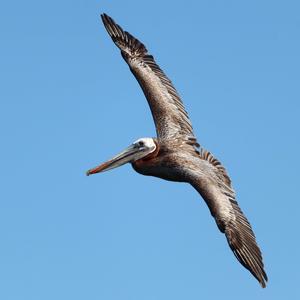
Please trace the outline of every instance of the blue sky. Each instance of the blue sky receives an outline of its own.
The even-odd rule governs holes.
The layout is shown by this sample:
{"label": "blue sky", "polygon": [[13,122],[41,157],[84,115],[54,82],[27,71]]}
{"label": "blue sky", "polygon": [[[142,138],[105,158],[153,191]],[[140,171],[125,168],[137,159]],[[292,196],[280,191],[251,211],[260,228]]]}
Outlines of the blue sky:
{"label": "blue sky", "polygon": [[[300,42],[299,1],[192,1],[188,2],[164,1],[29,1],[2,2],[0,12],[1,149],[0,270],[0,298],[8,300],[87,299],[123,300],[200,299],[296,299],[299,295],[299,188]],[[187,184],[177,184],[136,174],[130,165],[102,174],[86,177],[84,171],[112,156],[138,138],[156,135],[151,114],[140,89],[100,22],[99,15],[105,11],[127,30],[143,41],[173,82],[183,99],[200,143],[222,161],[231,176],[240,205],[251,222],[264,256],[269,285],[263,290],[250,274],[238,264],[200,196]]]}

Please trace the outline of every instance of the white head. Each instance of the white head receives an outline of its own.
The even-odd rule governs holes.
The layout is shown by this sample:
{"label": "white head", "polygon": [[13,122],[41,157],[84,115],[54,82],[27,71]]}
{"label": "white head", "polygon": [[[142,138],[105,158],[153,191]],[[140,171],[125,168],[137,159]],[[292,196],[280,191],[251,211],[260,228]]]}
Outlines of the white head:
{"label": "white head", "polygon": [[137,140],[131,145],[123,151],[114,157],[110,160],[94,168],[87,171],[87,175],[89,175],[109,170],[120,166],[126,163],[131,162],[131,163],[135,161],[145,157],[156,150],[157,146],[153,138],[141,138]]}
{"label": "white head", "polygon": [[[137,140],[132,144],[132,145],[140,150],[139,155],[136,155],[136,156],[133,161],[135,161],[142,158],[155,151],[156,147],[157,147],[153,139],[154,138],[141,138]],[[141,157],[138,157],[139,156]]]}

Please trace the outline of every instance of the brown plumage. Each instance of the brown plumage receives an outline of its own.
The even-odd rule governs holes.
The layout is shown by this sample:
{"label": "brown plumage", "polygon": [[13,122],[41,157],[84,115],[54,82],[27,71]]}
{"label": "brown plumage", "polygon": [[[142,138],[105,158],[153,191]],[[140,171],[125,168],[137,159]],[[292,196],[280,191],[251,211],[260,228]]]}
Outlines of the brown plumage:
{"label": "brown plumage", "polygon": [[125,31],[104,13],[101,17],[105,27],[114,42],[119,48],[123,57],[140,85],[149,104],[157,131],[157,139],[148,138],[140,139],[132,144],[129,148],[107,162],[95,168],[88,171],[88,175],[114,168],[127,162],[131,162],[134,169],[144,175],[154,176],[173,181],[190,183],[200,194],[205,201],[221,232],[225,233],[229,246],[241,264],[250,271],[264,288],[267,280],[260,250],[256,242],[251,226],[236,202],[235,193],[231,185],[231,181],[225,169],[221,164],[211,153],[200,147],[194,135],[192,126],[179,95],[168,78],[156,63],[143,44],[129,33]]}
{"label": "brown plumage", "polygon": [[152,55],[150,55],[144,45],[130,34],[125,31],[108,16],[103,13],[102,18],[104,25],[115,44],[120,48],[122,56],[128,64],[130,68],[140,85],[146,97],[150,107],[156,127],[158,139],[164,139],[177,138],[181,136],[188,136],[193,137],[193,131],[191,123],[185,110],[182,102],[177,92],[172,83],[156,63]]}

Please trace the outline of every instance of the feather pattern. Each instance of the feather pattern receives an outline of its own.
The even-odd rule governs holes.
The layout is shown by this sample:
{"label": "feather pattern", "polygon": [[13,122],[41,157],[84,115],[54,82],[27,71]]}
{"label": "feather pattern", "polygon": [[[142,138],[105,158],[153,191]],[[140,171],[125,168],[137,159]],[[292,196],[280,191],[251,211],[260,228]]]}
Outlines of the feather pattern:
{"label": "feather pattern", "polygon": [[190,174],[188,181],[200,194],[207,204],[213,217],[214,217],[217,225],[221,232],[225,234],[226,238],[231,249],[238,260],[245,268],[247,268],[260,283],[262,287],[266,287],[267,276],[265,272],[261,252],[256,242],[255,235],[248,220],[243,213],[238,204],[235,197],[235,193],[230,184],[230,180],[225,169],[208,151],[202,150],[202,154],[204,153],[206,160],[193,161],[194,167],[192,167],[192,160],[190,160],[188,173]]}
{"label": "feather pattern", "polygon": [[157,135],[159,140],[177,138],[185,140],[189,140],[190,137],[194,137],[192,126],[187,113],[179,96],[171,81],[169,79],[156,63],[152,55],[149,54],[144,44],[127,32],[122,29],[114,20],[105,14],[101,16],[106,29],[114,42],[120,48],[121,53],[140,85],[146,97],[150,107],[156,127]]}
{"label": "feather pattern", "polygon": [[114,42],[119,48],[123,57],[139,83],[148,101],[155,124],[158,138],[155,142],[158,150],[150,157],[138,160],[132,163],[135,170],[141,174],[159,177],[168,180],[186,182],[190,183],[201,195],[207,204],[221,232],[225,233],[229,246],[240,263],[252,273],[262,286],[266,287],[267,276],[265,272],[261,253],[254,234],[250,224],[239,207],[235,197],[235,193],[231,185],[231,181],[224,167],[213,155],[198,144],[193,132],[192,126],[182,102],[176,90],[169,79],[156,63],[153,56],[149,54],[144,44],[124,30],[105,14],[101,16],[106,29]]}

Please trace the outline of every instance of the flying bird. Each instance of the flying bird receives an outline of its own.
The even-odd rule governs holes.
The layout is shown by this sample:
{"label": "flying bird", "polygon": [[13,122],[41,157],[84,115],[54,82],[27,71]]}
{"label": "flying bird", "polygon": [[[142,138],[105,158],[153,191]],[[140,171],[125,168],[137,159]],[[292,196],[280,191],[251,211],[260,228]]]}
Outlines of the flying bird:
{"label": "flying bird", "polygon": [[189,183],[196,189],[205,201],[220,231],[225,234],[229,246],[240,263],[258,280],[262,287],[266,286],[267,276],[265,272],[261,252],[256,242],[255,236],[250,224],[237,203],[235,192],[232,187],[230,179],[224,167],[213,155],[198,144],[190,121],[181,99],[171,81],[157,64],[153,56],[149,54],[144,44],[137,39],[128,32],[123,30],[113,19],[106,14],[102,14],[101,18],[108,33],[117,47],[121,50],[121,54],[141,87],[150,107],[156,128],[157,138],[141,138],[134,142],[130,146],[107,162],[87,171],[87,175],[93,174],[113,169],[127,163],[131,163],[135,171],[143,175],[153,176],[172,181]]}

